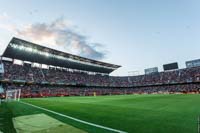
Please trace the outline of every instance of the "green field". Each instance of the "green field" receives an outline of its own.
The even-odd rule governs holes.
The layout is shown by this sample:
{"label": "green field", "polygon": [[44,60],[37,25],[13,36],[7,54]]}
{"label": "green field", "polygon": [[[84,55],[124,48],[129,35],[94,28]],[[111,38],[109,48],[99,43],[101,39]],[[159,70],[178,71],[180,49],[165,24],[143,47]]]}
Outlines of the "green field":
{"label": "green field", "polygon": [[[131,133],[197,133],[197,118],[200,113],[200,95],[195,95],[132,95],[108,96],[86,97],[65,97],[43,98],[26,99],[22,99],[22,101],[48,109],[89,122],[120,130],[125,131]],[[44,113],[62,122],[87,132],[96,133],[109,132],[109,131],[77,122],[51,113],[19,102],[9,102],[1,105],[0,110],[0,117],[4,117],[4,119],[0,121],[5,126],[0,126],[0,130],[6,132],[10,133],[14,132],[13,125],[11,119],[13,117],[36,114]]]}

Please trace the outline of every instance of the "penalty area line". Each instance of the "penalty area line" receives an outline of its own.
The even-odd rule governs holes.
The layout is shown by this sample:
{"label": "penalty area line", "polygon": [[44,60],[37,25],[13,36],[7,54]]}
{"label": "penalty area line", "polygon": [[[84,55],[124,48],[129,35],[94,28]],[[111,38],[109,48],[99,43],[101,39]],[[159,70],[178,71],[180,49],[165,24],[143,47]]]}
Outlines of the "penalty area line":
{"label": "penalty area line", "polygon": [[66,115],[60,113],[47,109],[41,107],[28,103],[20,101],[20,103],[21,103],[34,107],[48,112],[61,116],[75,121],[85,124],[96,127],[107,130],[119,133],[127,133],[127,132],[111,128],[96,124],[92,123],[82,120],[76,118]]}

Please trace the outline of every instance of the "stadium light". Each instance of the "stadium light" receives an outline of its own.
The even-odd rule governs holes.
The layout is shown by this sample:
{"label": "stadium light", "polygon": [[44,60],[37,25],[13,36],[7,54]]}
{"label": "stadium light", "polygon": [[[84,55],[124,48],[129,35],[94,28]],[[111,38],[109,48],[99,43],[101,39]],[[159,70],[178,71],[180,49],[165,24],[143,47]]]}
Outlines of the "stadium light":
{"label": "stadium light", "polygon": [[25,48],[25,49],[30,52],[34,51],[33,50],[32,48],[28,47]]}
{"label": "stadium light", "polygon": [[49,57],[50,54],[46,52],[45,51],[45,56]]}
{"label": "stadium light", "polygon": [[110,69],[115,70],[115,68],[101,65],[99,64],[94,64],[90,62],[86,62],[78,60],[73,59],[73,57],[69,58],[63,56],[57,55],[50,53],[42,51],[40,51],[34,48],[28,47],[23,46],[25,45],[20,45],[20,46],[16,44],[12,43],[10,43],[10,46],[13,48],[26,51],[29,52],[35,53],[41,55],[48,57],[56,58],[62,60],[74,62],[82,64],[89,65],[97,67]]}

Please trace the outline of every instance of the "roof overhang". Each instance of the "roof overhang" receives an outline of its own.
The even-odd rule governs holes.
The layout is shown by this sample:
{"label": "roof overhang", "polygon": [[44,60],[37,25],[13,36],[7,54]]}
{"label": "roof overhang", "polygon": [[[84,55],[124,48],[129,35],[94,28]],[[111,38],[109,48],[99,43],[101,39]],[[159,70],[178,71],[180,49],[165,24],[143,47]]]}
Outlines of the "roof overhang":
{"label": "roof overhang", "polygon": [[103,73],[109,74],[110,73],[115,70],[121,66],[103,62],[90,59],[82,57],[67,53],[63,52],[53,49],[49,48],[33,43],[17,38],[14,37],[10,42],[4,52],[2,56],[5,57],[14,59],[18,59],[24,61],[28,61],[43,64],[56,66],[61,67],[74,69],[92,72]]}

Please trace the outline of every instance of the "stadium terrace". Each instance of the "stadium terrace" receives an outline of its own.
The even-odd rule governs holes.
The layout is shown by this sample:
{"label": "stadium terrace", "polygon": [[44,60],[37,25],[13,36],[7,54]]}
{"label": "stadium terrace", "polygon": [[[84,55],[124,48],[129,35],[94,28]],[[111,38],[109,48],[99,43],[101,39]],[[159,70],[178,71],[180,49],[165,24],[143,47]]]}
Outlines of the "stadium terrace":
{"label": "stadium terrace", "polygon": [[[159,73],[157,67],[153,68],[145,69],[145,75],[131,76],[119,77],[113,76],[109,76],[110,73],[121,66],[89,59],[58,51],[56,50],[45,47],[17,38],[13,38],[8,45],[1,58],[1,88],[2,92],[9,90],[21,90],[21,97],[39,97],[62,96],[79,96],[102,95],[136,94],[150,93],[199,93],[200,85],[200,67],[198,61],[200,60],[189,61],[189,67],[182,69],[178,69],[178,64],[176,63],[167,64],[163,65],[165,71]],[[21,60],[22,64],[16,64],[14,60]],[[44,63],[47,67],[42,67]]]}

